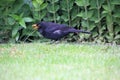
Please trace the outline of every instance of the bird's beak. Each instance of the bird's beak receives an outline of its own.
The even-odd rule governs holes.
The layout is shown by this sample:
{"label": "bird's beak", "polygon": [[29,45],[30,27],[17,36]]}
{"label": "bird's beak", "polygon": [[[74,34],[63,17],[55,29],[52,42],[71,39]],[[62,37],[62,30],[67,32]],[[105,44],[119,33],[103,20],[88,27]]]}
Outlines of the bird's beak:
{"label": "bird's beak", "polygon": [[39,26],[36,25],[38,24],[34,24],[32,25],[33,29],[38,30]]}

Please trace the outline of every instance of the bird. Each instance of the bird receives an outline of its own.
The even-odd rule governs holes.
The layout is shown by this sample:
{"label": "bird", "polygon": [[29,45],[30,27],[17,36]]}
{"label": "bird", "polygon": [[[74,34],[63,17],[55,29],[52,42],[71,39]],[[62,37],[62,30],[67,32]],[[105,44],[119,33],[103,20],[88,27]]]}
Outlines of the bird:
{"label": "bird", "polygon": [[39,33],[44,37],[48,39],[54,40],[57,41],[71,33],[84,33],[89,34],[92,32],[81,30],[76,29],[65,24],[61,24],[52,22],[48,22],[42,21],[43,22],[39,22],[37,23],[32,25],[32,26],[36,31],[37,29]]}

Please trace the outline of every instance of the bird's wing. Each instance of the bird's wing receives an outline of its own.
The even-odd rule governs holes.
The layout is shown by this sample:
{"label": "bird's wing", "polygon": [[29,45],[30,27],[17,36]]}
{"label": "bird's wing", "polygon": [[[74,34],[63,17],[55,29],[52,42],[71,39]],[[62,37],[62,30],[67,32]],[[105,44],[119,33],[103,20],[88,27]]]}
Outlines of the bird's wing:
{"label": "bird's wing", "polygon": [[56,30],[52,33],[55,34],[61,34],[63,32],[60,30]]}
{"label": "bird's wing", "polygon": [[44,30],[47,32],[53,32],[57,30],[59,30],[59,28],[57,27],[48,27]]}
{"label": "bird's wing", "polygon": [[41,22],[45,25],[44,26],[52,28],[55,27],[63,27],[61,28],[66,27],[68,26],[65,24],[61,24],[50,22]]}

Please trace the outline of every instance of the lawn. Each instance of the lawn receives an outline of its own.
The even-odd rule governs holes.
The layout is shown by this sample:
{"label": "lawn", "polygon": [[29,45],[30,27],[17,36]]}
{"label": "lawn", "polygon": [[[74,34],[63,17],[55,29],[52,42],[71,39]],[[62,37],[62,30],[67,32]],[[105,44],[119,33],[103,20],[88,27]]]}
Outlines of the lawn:
{"label": "lawn", "polygon": [[87,44],[65,43],[54,44],[42,43],[32,43],[26,44],[28,43],[23,43],[21,44],[0,44],[0,80],[120,80],[120,46],[112,45],[103,45],[97,44],[99,45],[93,44]]}

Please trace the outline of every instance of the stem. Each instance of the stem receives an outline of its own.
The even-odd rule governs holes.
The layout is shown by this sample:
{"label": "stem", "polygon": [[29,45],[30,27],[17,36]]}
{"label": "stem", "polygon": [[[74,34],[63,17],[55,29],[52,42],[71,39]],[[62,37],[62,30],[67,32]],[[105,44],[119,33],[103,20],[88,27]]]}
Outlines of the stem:
{"label": "stem", "polygon": [[[53,16],[55,24],[56,22],[56,15],[54,11]],[[53,9],[55,12],[55,3],[53,3]],[[55,0],[53,0],[53,1],[54,1]]]}
{"label": "stem", "polygon": [[[100,15],[100,8],[99,1],[97,0],[97,5],[98,17],[97,15],[98,19],[98,20],[100,20],[101,16]],[[101,27],[101,22],[99,21],[98,24],[97,23],[99,33],[100,35],[99,36],[102,34],[100,33]]]}
{"label": "stem", "polygon": [[4,18],[5,22],[5,25],[7,25],[8,21],[7,20],[8,12],[8,7],[5,8],[5,12],[6,14],[7,13],[6,15],[5,13],[5,19]]}
{"label": "stem", "polygon": [[38,11],[38,15],[41,22],[41,20],[40,13],[42,12]]}
{"label": "stem", "polygon": [[[79,30],[81,26],[80,25],[81,20],[79,20],[78,19],[77,24]],[[80,9],[81,8],[77,7],[77,11],[79,14]]]}
{"label": "stem", "polygon": [[[40,9],[38,12],[38,16],[41,22],[40,12],[41,14],[40,10],[41,11],[41,7]],[[40,6],[40,5],[39,4],[39,6]]]}
{"label": "stem", "polygon": [[88,15],[87,6],[84,6],[85,10],[86,19],[85,19],[87,22],[87,29],[89,26],[89,21],[87,15]]}
{"label": "stem", "polygon": [[109,25],[107,22],[107,25],[109,32],[110,37],[111,35],[112,41],[114,36],[113,27],[113,21],[111,8],[110,0],[107,0],[108,7],[110,8],[110,12],[107,14],[110,15],[110,20],[111,18],[110,22],[111,21]]}
{"label": "stem", "polygon": [[71,25],[70,16],[70,11],[69,6],[69,2],[70,1],[66,0],[67,2],[67,9],[69,22],[69,27]]}
{"label": "stem", "polygon": [[37,30],[33,30],[35,31],[31,32],[31,34],[30,34],[25,38],[23,42],[25,42],[29,37],[30,36]]}

